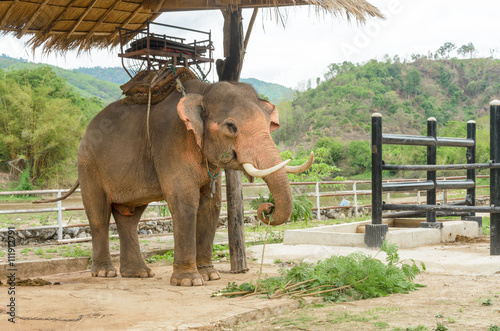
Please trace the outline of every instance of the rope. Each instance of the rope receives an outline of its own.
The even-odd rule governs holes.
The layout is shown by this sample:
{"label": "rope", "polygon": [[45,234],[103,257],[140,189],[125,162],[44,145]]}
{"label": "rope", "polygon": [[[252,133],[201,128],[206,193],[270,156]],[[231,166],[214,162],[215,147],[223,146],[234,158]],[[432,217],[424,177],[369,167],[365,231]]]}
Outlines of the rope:
{"label": "rope", "polygon": [[152,147],[150,133],[150,119],[151,99],[151,85],[153,82],[158,76],[159,75],[155,74],[152,79],[149,85],[148,92],[148,99],[147,118],[147,124],[146,122],[147,127],[147,131],[148,147],[150,148]]}
{"label": "rope", "polygon": [[185,95],[185,89],[182,83],[177,75],[175,68],[173,65],[170,65],[170,68],[173,73],[175,77],[175,79],[177,83],[176,87],[177,91],[181,93],[183,98]]}
{"label": "rope", "polygon": [[199,79],[202,81],[206,82],[207,80],[206,81],[206,76],[203,71],[199,64],[198,63],[196,59],[196,57],[194,57],[193,60],[194,64],[195,63],[198,70],[201,75],[201,78],[199,74],[195,72]]}

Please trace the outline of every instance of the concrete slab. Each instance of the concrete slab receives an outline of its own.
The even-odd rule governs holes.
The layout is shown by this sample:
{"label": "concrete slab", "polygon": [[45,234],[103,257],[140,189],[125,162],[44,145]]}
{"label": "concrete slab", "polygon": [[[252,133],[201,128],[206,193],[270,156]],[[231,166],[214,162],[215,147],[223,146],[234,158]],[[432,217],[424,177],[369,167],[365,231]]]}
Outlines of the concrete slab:
{"label": "concrete slab", "polygon": [[[443,223],[442,229],[428,228],[389,228],[387,239],[396,244],[401,248],[408,248],[454,241],[458,235],[474,238],[479,235],[479,228],[477,222],[469,221],[448,221]],[[364,233],[356,233],[357,229],[361,226],[372,223],[370,221],[365,221],[351,223],[319,227],[307,229],[289,230],[285,231],[284,240],[284,245],[313,245],[336,246],[359,247],[366,247],[364,240]]]}

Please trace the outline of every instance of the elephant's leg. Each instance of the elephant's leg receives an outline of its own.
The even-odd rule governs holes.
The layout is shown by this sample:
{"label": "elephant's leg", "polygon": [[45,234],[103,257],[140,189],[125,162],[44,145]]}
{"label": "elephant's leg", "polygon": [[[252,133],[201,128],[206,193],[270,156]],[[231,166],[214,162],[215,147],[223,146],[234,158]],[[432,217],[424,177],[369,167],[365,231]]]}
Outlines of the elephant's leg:
{"label": "elephant's leg", "polygon": [[109,248],[109,224],[111,212],[111,207],[103,190],[94,185],[88,185],[82,184],[82,199],[84,203],[86,213],[89,221],[92,238],[92,247],[93,251],[91,273],[95,277],[116,277],[116,271],[111,262],[111,258]]}
{"label": "elephant's leg", "polygon": [[171,209],[173,220],[174,242],[174,256],[173,273],[171,277],[171,285],[178,286],[199,286],[204,284],[203,278],[198,271],[196,261],[196,215],[199,203],[199,195],[197,191],[193,190],[189,191],[186,187],[178,190],[181,192],[194,192],[191,195],[167,196],[167,201]]}
{"label": "elephant's leg", "polygon": [[121,205],[113,205],[113,215],[115,219],[120,241],[120,273],[122,277],[138,277],[145,278],[154,276],[154,272],[145,264],[144,259],[140,251],[140,247],[138,237],[138,224],[141,216],[147,207],[147,205],[136,207],[132,212],[129,208],[125,214]]}
{"label": "elephant's leg", "polygon": [[196,256],[197,267],[205,282],[206,281],[220,279],[220,276],[216,269],[212,266],[213,243],[219,217],[220,213],[221,203],[220,197],[221,193],[220,186],[220,180],[217,180],[216,191],[211,193],[211,185],[207,185],[201,189],[200,203],[197,215],[196,236],[197,247]]}

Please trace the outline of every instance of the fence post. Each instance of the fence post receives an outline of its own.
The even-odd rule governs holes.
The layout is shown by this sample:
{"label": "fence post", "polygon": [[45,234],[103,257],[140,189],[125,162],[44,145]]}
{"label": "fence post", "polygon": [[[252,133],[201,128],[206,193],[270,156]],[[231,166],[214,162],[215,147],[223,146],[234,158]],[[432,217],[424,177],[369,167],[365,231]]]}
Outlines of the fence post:
{"label": "fence post", "polygon": [[[475,144],[471,147],[468,147],[466,154],[467,164],[472,164],[476,163],[476,122],[472,120],[467,122],[467,138],[473,140]],[[467,196],[466,201],[467,199],[472,207],[476,205],[476,169],[467,169],[467,180],[472,180],[474,183],[474,187],[467,190]],[[476,216],[473,211],[470,216]]]}
{"label": "fence post", "polygon": [[382,224],[382,170],[382,116],[379,112],[372,115],[372,224],[366,224],[364,241],[367,246],[371,248],[380,248],[387,235],[388,229],[388,224]]}
{"label": "fence post", "polygon": [[356,182],[353,183],[354,200],[355,214],[357,218],[359,216],[358,209],[357,191],[357,189]]}
{"label": "fence post", "polygon": [[[427,146],[427,165],[436,165],[437,161],[437,120],[433,117],[427,118],[427,136],[435,139],[435,143],[431,146]],[[432,181],[434,184],[434,188],[427,191],[427,205],[436,205],[436,189],[437,185],[436,178],[436,171],[427,171],[427,181]],[[426,211],[426,222],[422,222],[419,227],[426,228],[442,228],[443,224],[441,223],[436,223],[436,212],[432,211]]]}
{"label": "fence post", "polygon": [[317,215],[317,220],[321,220],[320,203],[320,197],[319,182],[316,182],[316,197]]}
{"label": "fence post", "polygon": [[[60,200],[58,201],[57,202],[57,214],[58,232],[58,240],[62,240],[63,238],[62,218],[62,201]],[[58,190],[56,197],[59,198],[61,197],[61,190]]]}
{"label": "fence post", "polygon": [[[476,122],[472,120],[467,122],[467,138],[473,140],[474,142],[473,146],[467,148],[466,154],[467,164],[472,164],[476,163]],[[472,180],[474,183],[474,187],[467,189],[466,204],[472,206],[476,206],[476,169],[467,169],[467,180]],[[478,222],[478,229],[479,235],[482,235],[482,217],[476,216],[476,212],[470,212],[468,216],[462,216],[462,220],[473,221]]]}
{"label": "fence post", "polygon": [[[500,163],[500,146],[499,142],[500,138],[500,100],[495,100],[490,103],[490,162],[496,163]],[[500,255],[500,214],[496,213],[491,213],[490,224],[490,255]],[[500,169],[490,169],[490,205],[496,207],[500,206]]]}

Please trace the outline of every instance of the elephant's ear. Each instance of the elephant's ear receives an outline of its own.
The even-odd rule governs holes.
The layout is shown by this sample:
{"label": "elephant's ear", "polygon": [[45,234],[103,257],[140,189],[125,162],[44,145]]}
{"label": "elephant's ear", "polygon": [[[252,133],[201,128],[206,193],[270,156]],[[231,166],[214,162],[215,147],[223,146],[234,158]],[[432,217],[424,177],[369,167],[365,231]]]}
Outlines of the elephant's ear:
{"label": "elephant's ear", "polygon": [[202,118],[202,103],[203,97],[198,94],[187,94],[185,97],[181,98],[177,106],[177,111],[179,116],[185,124],[188,130],[192,130],[195,135],[196,141],[200,148],[202,148],[202,144],[203,128],[204,126]]}
{"label": "elephant's ear", "polygon": [[275,106],[267,101],[262,99],[259,99],[259,104],[262,109],[269,115],[271,120],[270,127],[270,132],[272,132],[279,128],[279,117],[278,112]]}

